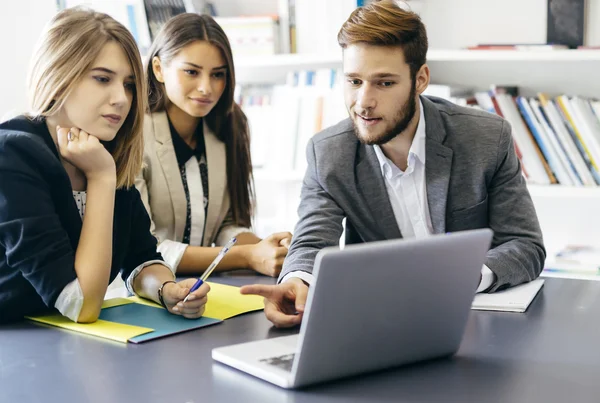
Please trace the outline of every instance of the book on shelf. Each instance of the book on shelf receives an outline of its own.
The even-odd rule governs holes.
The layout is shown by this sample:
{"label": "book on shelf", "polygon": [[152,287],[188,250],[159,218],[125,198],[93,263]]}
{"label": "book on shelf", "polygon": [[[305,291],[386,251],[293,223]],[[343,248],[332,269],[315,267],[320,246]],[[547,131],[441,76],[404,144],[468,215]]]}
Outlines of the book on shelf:
{"label": "book on shelf", "polygon": [[252,56],[257,57],[279,53],[281,49],[279,44],[280,36],[279,22],[277,16],[248,16],[244,17],[216,17],[215,20],[222,28],[228,37],[233,54],[237,57],[243,57]]}
{"label": "book on shelf", "polygon": [[[474,91],[473,96],[467,94],[455,101],[451,95],[446,98],[458,104],[465,104],[479,108],[487,112],[498,114],[507,120],[511,125],[516,151],[521,162],[524,174],[530,183],[539,184],[558,184],[570,186],[595,186],[600,185],[600,101],[576,96],[560,95],[553,98],[542,92],[533,97],[521,96],[517,86],[492,85],[488,91]],[[446,93],[451,94],[451,90],[446,89]]]}
{"label": "book on shelf", "polygon": [[92,9],[109,15],[122,24],[131,32],[142,54],[145,54],[151,45],[151,37],[148,25],[146,9],[144,0],[122,0],[118,1],[96,0],[64,0],[59,2],[59,9],[68,8],[83,5]]}
{"label": "book on shelf", "polygon": [[429,84],[423,93],[423,95],[435,96],[441,98],[446,99],[454,103],[462,106],[466,106],[470,103],[471,97],[474,97],[474,93],[472,88],[466,87],[451,86],[447,85],[435,84]]}
{"label": "book on shelf", "polygon": [[147,22],[152,40],[156,37],[162,26],[171,18],[175,16],[186,12],[186,5],[183,0],[144,0],[144,2],[147,18]]}
{"label": "book on shelf", "polygon": [[562,44],[575,48],[584,45],[585,28],[586,18],[586,0],[548,0],[547,5],[547,41],[551,43]]}

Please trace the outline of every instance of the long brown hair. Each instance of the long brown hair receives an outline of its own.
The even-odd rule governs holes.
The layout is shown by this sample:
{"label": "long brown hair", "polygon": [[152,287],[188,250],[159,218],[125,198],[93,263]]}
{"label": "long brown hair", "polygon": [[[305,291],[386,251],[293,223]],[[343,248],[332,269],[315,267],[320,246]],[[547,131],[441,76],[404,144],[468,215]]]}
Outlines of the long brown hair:
{"label": "long brown hair", "polygon": [[410,67],[412,78],[414,80],[418,71],[426,62],[426,56],[428,48],[428,40],[425,26],[417,13],[400,8],[394,0],[380,0],[355,9],[351,14],[338,33],[337,42],[343,49],[352,44],[363,43],[380,46],[402,46],[406,62]]}
{"label": "long brown hair", "polygon": [[151,46],[145,68],[147,77],[148,91],[148,111],[152,113],[165,111],[168,101],[164,85],[156,79],[152,67],[152,58],[157,57],[164,63],[168,63],[182,48],[195,41],[206,41],[219,48],[227,64],[227,81],[225,89],[216,105],[205,118],[208,126],[226,146],[227,165],[227,182],[233,218],[237,225],[250,227],[254,201],[249,129],[247,118],[239,106],[234,102],[235,72],[231,48],[225,33],[213,18],[207,15],[184,13],[171,18],[162,28]]}
{"label": "long brown hair", "polygon": [[29,108],[28,115],[33,118],[53,116],[63,107],[65,100],[94,62],[106,43],[113,41],[119,44],[126,54],[133,72],[135,84],[131,109],[113,141],[107,144],[107,149],[115,159],[117,178],[117,187],[131,187],[142,166],[143,148],[143,121],[145,109],[145,83],[141,58],[133,36],[124,26],[108,15],[82,7],[64,9],[53,17],[37,45],[32,60],[28,81]]}

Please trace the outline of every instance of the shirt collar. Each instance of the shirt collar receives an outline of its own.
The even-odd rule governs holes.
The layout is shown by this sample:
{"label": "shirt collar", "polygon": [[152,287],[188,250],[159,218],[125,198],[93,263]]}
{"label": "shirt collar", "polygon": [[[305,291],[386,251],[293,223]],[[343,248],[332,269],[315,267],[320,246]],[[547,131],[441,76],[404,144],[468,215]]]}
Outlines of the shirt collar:
{"label": "shirt collar", "polygon": [[192,149],[180,136],[169,119],[169,124],[173,145],[179,166],[183,165],[194,156],[196,156],[199,161],[204,154],[205,152],[203,130],[203,124],[202,119],[199,123],[195,133],[197,145],[195,149]]}
{"label": "shirt collar", "polygon": [[[419,104],[420,108],[418,125],[409,151],[408,162],[409,169],[414,165],[414,159],[416,159],[424,165],[426,156],[425,148],[426,138],[426,124],[424,116],[423,106],[421,101],[419,98]],[[393,162],[386,157],[379,145],[374,145],[374,149],[379,162],[382,173],[385,177],[390,178],[395,175],[403,173]]]}

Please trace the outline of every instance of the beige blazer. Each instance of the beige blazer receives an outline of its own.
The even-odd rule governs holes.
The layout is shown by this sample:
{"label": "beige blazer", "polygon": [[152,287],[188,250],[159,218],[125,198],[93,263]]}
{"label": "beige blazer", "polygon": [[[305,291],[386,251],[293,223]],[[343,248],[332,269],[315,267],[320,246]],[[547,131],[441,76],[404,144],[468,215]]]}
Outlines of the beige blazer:
{"label": "beige blazer", "polygon": [[[144,139],[145,145],[142,171],[137,178],[135,184],[151,219],[151,231],[158,240],[159,244],[158,248],[166,262],[176,269],[187,245],[181,243],[186,223],[187,204],[182,180],[172,140],[166,111],[147,115],[144,121]],[[226,166],[226,151],[225,144],[219,140],[211,130],[204,124],[204,133],[208,171],[209,201],[202,241],[202,246],[222,245],[238,233],[251,231],[250,229],[236,226],[232,220],[229,195],[227,189]],[[197,203],[203,203],[201,198]],[[197,209],[203,213],[204,209]]]}

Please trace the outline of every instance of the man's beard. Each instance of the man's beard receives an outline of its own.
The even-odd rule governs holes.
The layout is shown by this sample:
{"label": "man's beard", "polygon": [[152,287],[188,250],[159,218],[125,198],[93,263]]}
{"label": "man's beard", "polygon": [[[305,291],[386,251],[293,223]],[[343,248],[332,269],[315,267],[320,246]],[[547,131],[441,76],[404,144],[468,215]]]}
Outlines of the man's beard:
{"label": "man's beard", "polygon": [[412,120],[416,113],[416,80],[413,80],[410,93],[409,98],[399,110],[394,120],[396,123],[391,129],[374,138],[364,138],[360,134],[355,121],[353,120],[354,133],[361,143],[369,145],[381,145],[389,142],[405,130]]}

